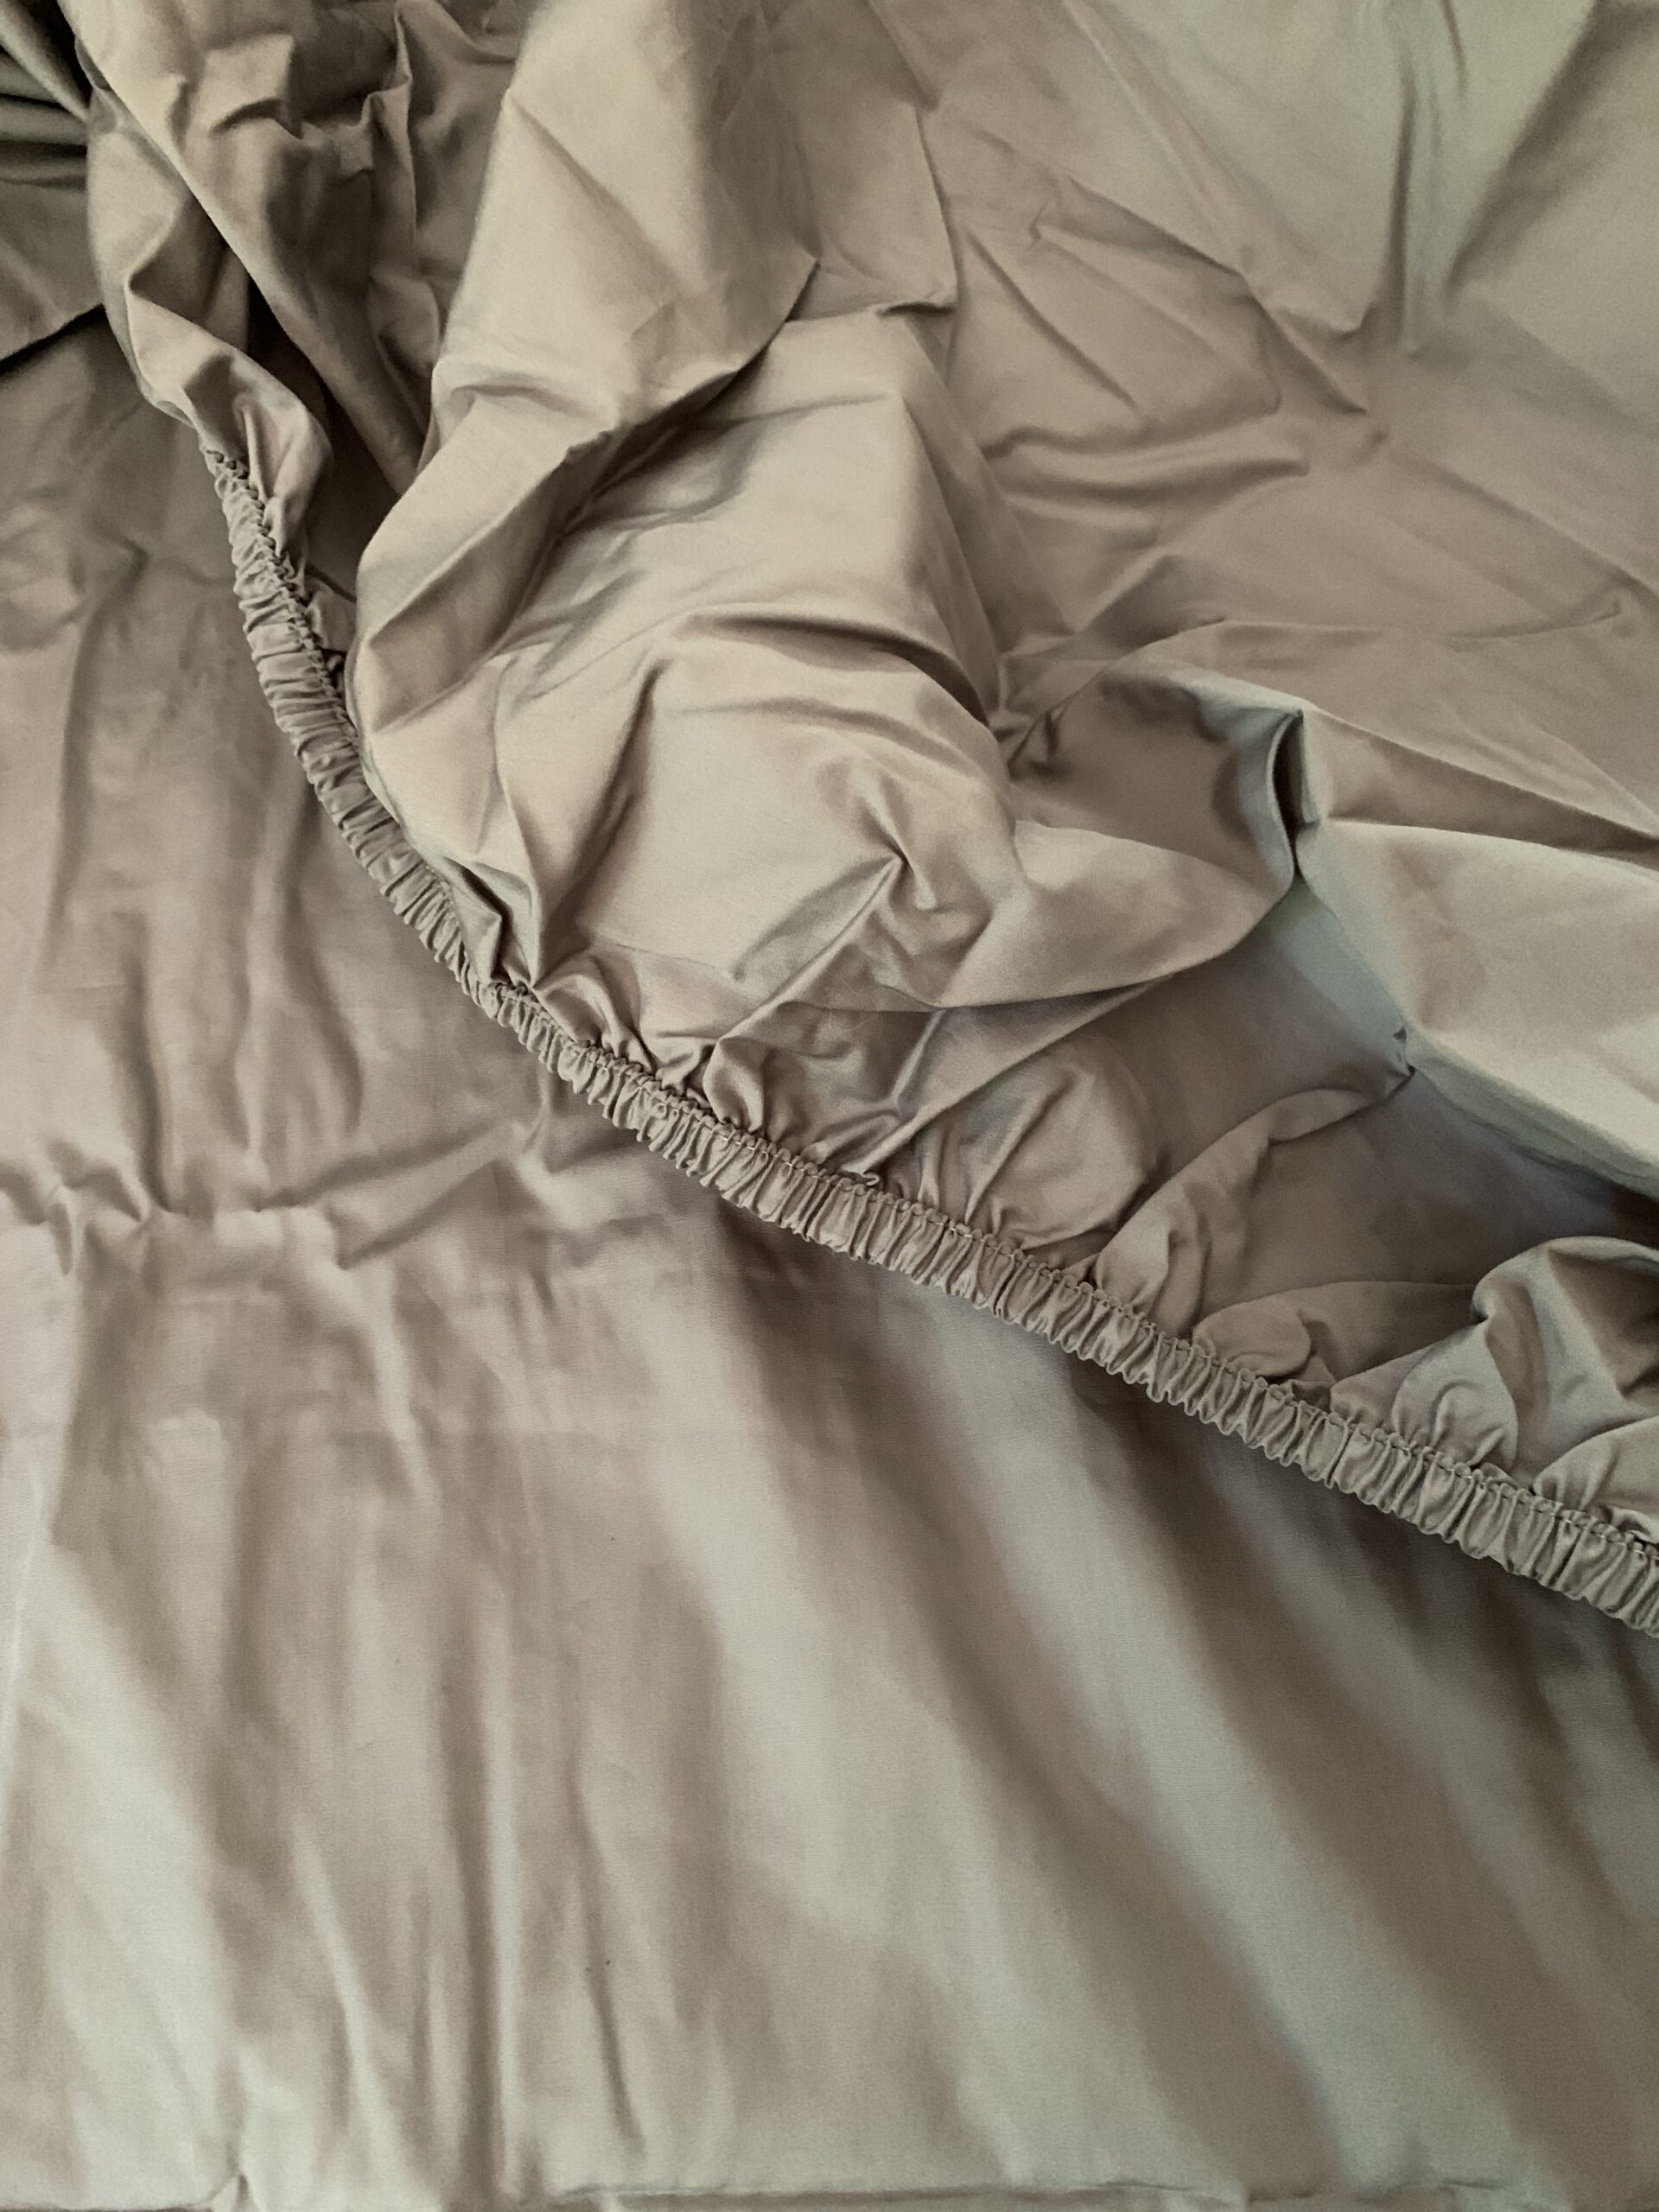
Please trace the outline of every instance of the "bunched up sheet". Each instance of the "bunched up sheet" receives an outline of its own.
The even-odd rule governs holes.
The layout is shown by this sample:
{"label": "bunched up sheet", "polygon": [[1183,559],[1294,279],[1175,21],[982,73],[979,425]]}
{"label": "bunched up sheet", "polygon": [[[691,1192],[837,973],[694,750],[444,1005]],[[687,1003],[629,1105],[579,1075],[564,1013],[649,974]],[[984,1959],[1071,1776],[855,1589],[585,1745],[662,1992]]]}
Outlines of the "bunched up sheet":
{"label": "bunched up sheet", "polygon": [[1109,2212],[1296,2202],[1645,2207],[1659,2195],[1659,12],[1646,0],[0,0],[0,666],[10,1056],[0,1129],[0,2205],[505,2212],[570,2200],[1097,2202]]}

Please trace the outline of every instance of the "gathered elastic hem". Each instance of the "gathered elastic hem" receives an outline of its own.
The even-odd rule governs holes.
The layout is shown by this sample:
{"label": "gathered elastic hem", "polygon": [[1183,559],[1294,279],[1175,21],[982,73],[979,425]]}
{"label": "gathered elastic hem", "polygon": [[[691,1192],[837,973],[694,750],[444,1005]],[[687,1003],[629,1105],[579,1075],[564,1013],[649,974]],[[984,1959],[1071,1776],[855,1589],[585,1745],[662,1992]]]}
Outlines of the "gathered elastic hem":
{"label": "gathered elastic hem", "polygon": [[866,1178],[815,1164],[731,1123],[611,1049],[573,1037],[526,986],[481,975],[471,959],[448,887],[368,785],[336,665],[318,642],[298,580],[282,552],[245,467],[211,448],[206,453],[227,519],[238,598],[257,674],[272,711],[327,812],[389,903],[475,1002],[573,1090],[671,1164],[753,1216],[819,1244],[951,1294],[1039,1336],[1285,1465],[1651,1635],[1659,1636],[1659,1548],[1591,1515],[1521,1487],[1496,1468],[1464,1463],[1394,1432],[1356,1424],[1160,1327],[1145,1315],[1000,1240]]}

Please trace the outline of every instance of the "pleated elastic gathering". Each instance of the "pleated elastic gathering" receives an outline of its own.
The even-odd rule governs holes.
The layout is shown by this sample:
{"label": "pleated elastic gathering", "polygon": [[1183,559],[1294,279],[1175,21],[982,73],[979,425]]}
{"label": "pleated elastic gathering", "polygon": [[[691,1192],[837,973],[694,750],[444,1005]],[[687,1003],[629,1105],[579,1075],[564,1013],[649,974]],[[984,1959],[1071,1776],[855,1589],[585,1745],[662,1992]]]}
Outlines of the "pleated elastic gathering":
{"label": "pleated elastic gathering", "polygon": [[883,1188],[877,1179],[821,1166],[728,1122],[611,1049],[573,1037],[526,986],[481,975],[470,957],[448,887],[369,785],[336,664],[317,640],[297,576],[284,557],[246,468],[223,451],[206,451],[227,521],[237,594],[256,669],[270,707],[327,813],[391,906],[478,1005],[574,1090],[676,1167],[762,1221],[955,1296],[1025,1329],[1284,1465],[1648,1634],[1659,1636],[1659,1548],[1610,1522],[1520,1486],[1495,1467],[1461,1462],[1405,1435],[1357,1424],[1164,1329],[1123,1303],[943,1212]]}

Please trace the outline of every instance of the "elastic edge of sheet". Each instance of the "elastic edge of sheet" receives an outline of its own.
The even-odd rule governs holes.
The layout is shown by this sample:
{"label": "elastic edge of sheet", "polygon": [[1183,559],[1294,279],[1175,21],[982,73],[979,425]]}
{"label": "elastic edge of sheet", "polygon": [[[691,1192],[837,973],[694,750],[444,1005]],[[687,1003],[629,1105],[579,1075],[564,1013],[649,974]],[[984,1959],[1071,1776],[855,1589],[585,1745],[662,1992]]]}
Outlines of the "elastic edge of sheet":
{"label": "elastic edge of sheet", "polygon": [[1106,1294],[944,1214],[859,1177],[821,1166],[729,1123],[610,1049],[571,1036],[526,987],[481,976],[470,959],[448,888],[368,785],[338,670],[315,635],[297,576],[283,556],[247,470],[229,454],[204,448],[228,525],[237,594],[257,671],[270,709],[326,811],[391,906],[486,1014],[510,1031],[561,1080],[672,1165],[765,1222],[956,1296],[1022,1327],[1285,1465],[1648,1634],[1659,1637],[1659,1546],[1510,1482],[1499,1470],[1459,1462],[1399,1434],[1351,1423],[1156,1325]]}

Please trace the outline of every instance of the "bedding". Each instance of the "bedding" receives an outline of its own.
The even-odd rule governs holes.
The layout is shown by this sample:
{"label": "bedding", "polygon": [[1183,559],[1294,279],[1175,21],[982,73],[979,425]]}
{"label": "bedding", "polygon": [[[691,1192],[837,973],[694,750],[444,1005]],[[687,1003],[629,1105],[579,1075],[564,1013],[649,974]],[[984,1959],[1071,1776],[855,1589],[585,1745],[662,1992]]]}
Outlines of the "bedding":
{"label": "bedding", "polygon": [[973,0],[0,0],[0,2205],[271,2212],[760,2203],[1651,2207],[1659,2202],[1659,14],[1647,2]]}

